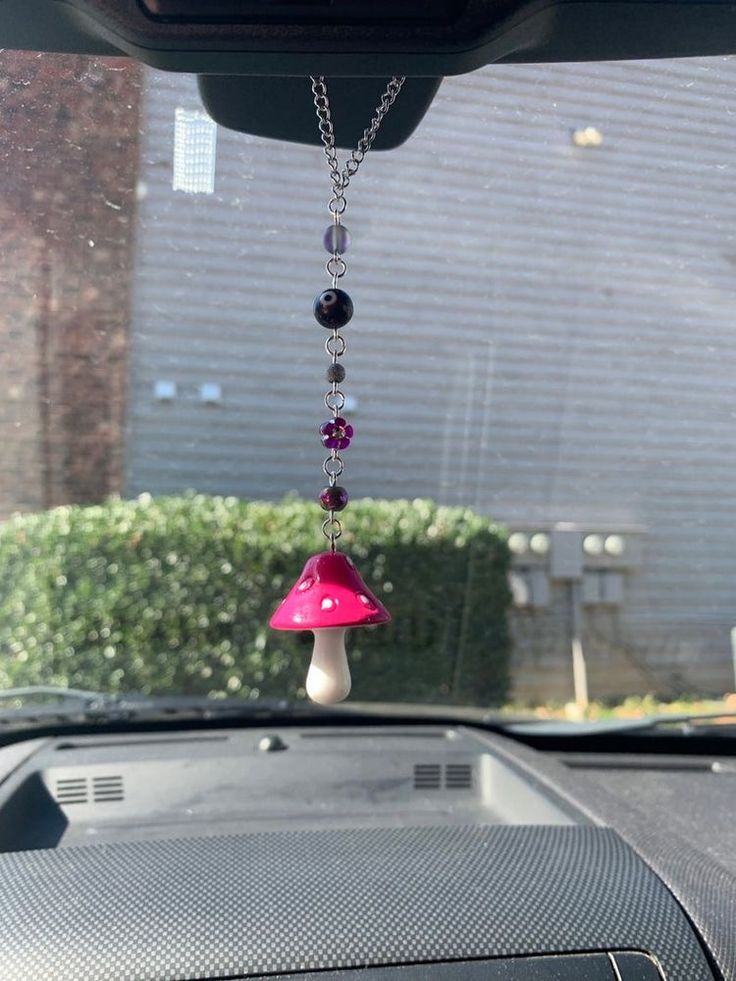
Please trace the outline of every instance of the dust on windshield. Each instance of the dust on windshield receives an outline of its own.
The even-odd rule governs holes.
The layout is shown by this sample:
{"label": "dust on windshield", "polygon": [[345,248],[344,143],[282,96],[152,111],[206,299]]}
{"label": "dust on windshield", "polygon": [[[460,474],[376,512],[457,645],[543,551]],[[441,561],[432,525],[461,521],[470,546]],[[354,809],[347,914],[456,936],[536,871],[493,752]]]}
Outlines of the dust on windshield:
{"label": "dust on windshield", "polygon": [[[356,313],[345,333],[350,347],[343,418],[354,430],[341,548],[356,561],[369,591],[392,613],[392,624],[351,631],[348,644],[355,700],[533,708],[541,715],[641,714],[675,702],[679,708],[733,706],[736,551],[732,462],[736,460],[736,201],[733,156],[736,59],[543,66],[496,66],[445,82],[417,133],[397,151],[370,153],[351,189],[349,287]],[[325,285],[326,170],[319,148],[271,142],[219,128],[204,114],[193,77],[160,74],[122,60],[3,51],[0,200],[0,439],[0,690],[42,685],[115,692],[302,698],[312,636],[269,629],[268,620],[312,553],[324,547],[318,496],[325,482],[317,428],[324,415],[324,333],[312,317],[312,299]]]}

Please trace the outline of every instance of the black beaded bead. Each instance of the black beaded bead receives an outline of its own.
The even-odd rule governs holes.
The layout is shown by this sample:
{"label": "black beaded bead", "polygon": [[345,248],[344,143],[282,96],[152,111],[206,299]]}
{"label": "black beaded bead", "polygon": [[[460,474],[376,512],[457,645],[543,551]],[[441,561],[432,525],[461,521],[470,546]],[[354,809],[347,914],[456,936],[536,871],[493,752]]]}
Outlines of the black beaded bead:
{"label": "black beaded bead", "polygon": [[336,288],[324,291],[314,300],[314,314],[316,319],[323,327],[334,330],[345,326],[352,318],[354,309],[351,298],[345,291]]}
{"label": "black beaded bead", "polygon": [[346,378],[346,371],[342,364],[335,362],[329,366],[326,373],[327,381],[331,383],[340,383]]}

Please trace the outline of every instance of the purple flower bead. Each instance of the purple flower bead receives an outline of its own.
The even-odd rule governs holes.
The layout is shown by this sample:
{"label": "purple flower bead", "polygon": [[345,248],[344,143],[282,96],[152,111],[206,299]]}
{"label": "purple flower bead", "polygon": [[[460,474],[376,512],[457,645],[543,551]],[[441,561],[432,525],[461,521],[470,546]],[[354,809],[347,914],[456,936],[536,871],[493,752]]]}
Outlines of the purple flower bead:
{"label": "purple flower bead", "polygon": [[344,418],[340,417],[334,419],[324,423],[320,427],[321,440],[324,446],[329,449],[340,450],[348,448],[353,437],[354,433],[352,425],[348,424]]}

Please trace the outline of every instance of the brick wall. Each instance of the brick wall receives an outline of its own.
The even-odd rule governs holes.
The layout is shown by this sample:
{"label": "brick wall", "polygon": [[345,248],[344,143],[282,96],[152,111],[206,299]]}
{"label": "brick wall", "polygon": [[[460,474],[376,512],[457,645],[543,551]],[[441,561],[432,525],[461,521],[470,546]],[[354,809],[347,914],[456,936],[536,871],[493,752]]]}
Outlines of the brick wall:
{"label": "brick wall", "polygon": [[130,296],[138,157],[141,69],[122,60],[3,51],[0,55],[0,102],[4,110],[0,133],[0,481],[0,519],[17,510],[35,510],[64,503],[97,501],[121,488]]}

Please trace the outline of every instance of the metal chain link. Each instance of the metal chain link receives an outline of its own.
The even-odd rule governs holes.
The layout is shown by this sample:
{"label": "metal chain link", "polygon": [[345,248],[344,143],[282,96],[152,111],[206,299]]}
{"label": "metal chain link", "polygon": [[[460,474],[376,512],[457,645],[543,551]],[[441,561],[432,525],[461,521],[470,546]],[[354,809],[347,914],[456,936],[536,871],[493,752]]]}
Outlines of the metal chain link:
{"label": "metal chain link", "polygon": [[327,86],[324,76],[310,76],[319,130],[329,171],[334,195],[327,206],[334,217],[344,214],[347,204],[345,193],[351,179],[355,175],[374,142],[384,118],[394,103],[405,81],[405,76],[393,76],[381,97],[371,121],[340,171]]}
{"label": "metal chain link", "polygon": [[[324,460],[323,471],[327,477],[330,487],[334,487],[344,470],[344,462],[337,449],[333,449],[328,457]],[[333,381],[331,387],[324,396],[324,404],[332,414],[333,420],[337,419],[345,404],[345,395],[340,389],[337,381]],[[328,517],[322,524],[322,534],[328,539],[332,553],[336,551],[336,544],[342,533],[342,525],[332,509]],[[325,343],[325,347],[333,365],[337,364],[339,358],[343,356],[347,348],[346,341],[338,330],[334,330]]]}
{"label": "metal chain link", "polygon": [[[405,77],[392,76],[377,106],[374,115],[341,170],[339,164],[327,85],[324,76],[310,76],[319,130],[332,185],[332,196],[327,205],[335,225],[339,226],[347,207],[346,190],[372,146],[385,116],[393,105],[405,81]],[[328,539],[332,553],[336,551],[336,543],[342,534],[342,524],[331,509],[322,524],[322,534]],[[330,389],[324,396],[324,404],[332,414],[333,420],[338,419],[347,399],[334,380]],[[333,449],[322,465],[332,489],[344,470],[344,463],[338,451]],[[328,260],[325,267],[335,290],[338,282],[347,273],[347,265],[342,255],[336,250]],[[347,344],[336,328],[324,344],[334,366],[345,353]]]}

